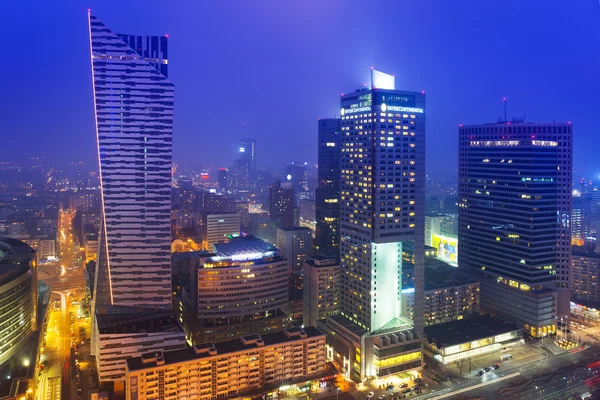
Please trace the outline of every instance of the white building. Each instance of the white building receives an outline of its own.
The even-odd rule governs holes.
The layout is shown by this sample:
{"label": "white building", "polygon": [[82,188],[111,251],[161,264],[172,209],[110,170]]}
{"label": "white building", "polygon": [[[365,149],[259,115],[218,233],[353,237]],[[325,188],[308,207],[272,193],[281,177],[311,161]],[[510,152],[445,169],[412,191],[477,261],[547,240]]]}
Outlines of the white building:
{"label": "white building", "polygon": [[57,257],[56,245],[56,241],[52,239],[40,239],[39,242],[38,256],[40,260],[55,260]]}

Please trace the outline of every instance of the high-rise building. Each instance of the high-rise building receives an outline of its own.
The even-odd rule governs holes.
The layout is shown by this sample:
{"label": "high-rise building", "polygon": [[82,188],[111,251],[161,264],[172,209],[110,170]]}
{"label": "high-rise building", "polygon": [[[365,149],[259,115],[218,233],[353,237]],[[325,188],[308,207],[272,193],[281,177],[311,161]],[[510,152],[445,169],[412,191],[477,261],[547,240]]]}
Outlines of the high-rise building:
{"label": "high-rise building", "polygon": [[140,36],[115,34],[93,15],[88,12],[93,89],[101,189],[102,218],[96,277],[95,306],[98,311],[110,306],[126,306],[171,309],[170,245],[171,237],[171,185],[174,85],[168,79],[167,36]]}
{"label": "high-rise building", "polygon": [[240,142],[239,152],[240,150],[240,159],[244,160],[248,163],[250,174],[254,173],[256,169],[256,140],[252,138],[241,138],[239,144]]}
{"label": "high-rise building", "polygon": [[481,308],[485,311],[511,320],[521,325],[526,333],[533,337],[542,337],[556,332],[556,319],[569,314],[569,274],[571,259],[571,235],[570,228],[572,177],[572,125],[568,123],[527,123],[519,121],[459,127],[459,268],[481,281]]}
{"label": "high-rise building", "polygon": [[587,306],[591,308],[596,308],[600,303],[600,241],[595,244],[589,244],[585,246],[574,246],[572,252],[571,287],[571,292],[574,302]]}
{"label": "high-rise building", "polygon": [[250,165],[249,161],[243,158],[235,160],[231,170],[232,174],[232,188],[238,192],[245,192],[249,191],[251,183],[250,182]]}
{"label": "high-rise building", "polygon": [[284,169],[284,175],[286,181],[291,183],[294,190],[297,193],[308,190],[308,178],[307,163],[294,162],[290,165],[287,165]]}
{"label": "high-rise building", "polygon": [[340,225],[340,182],[341,172],[340,168],[341,152],[341,139],[340,120],[336,118],[318,120],[318,182],[316,190],[316,253],[339,257]]}
{"label": "high-rise building", "polygon": [[319,320],[323,320],[339,312],[339,291],[340,267],[338,259],[321,256],[316,257],[306,260],[304,264],[303,301],[303,326],[316,326]]}
{"label": "high-rise building", "polygon": [[[341,275],[340,284],[340,314],[329,318],[324,329],[329,333],[328,340],[335,358],[344,368],[345,373],[357,382],[371,376],[383,376],[422,367],[421,343],[423,328],[422,304],[423,300],[425,148],[425,93],[395,90],[393,76],[372,70],[372,84],[370,89],[361,89],[341,97],[341,137],[340,236]],[[415,302],[414,321],[402,316],[402,256],[403,242],[414,242],[415,256]]]}
{"label": "high-rise building", "polygon": [[295,198],[293,189],[291,183],[287,182],[283,183],[279,182],[274,182],[270,188],[270,206],[269,208],[270,218],[276,222],[280,226],[297,226],[299,223],[299,212],[295,204]]}
{"label": "high-rise building", "polygon": [[289,273],[299,274],[303,274],[303,267],[304,263],[309,257],[313,255],[313,247],[312,234],[309,228],[305,227],[294,226],[294,227],[277,228],[277,241],[276,246],[287,260]]}
{"label": "high-rise building", "polygon": [[218,186],[220,191],[226,191],[228,188],[228,169],[226,168],[220,168],[218,171],[218,178],[217,176],[218,182]]}

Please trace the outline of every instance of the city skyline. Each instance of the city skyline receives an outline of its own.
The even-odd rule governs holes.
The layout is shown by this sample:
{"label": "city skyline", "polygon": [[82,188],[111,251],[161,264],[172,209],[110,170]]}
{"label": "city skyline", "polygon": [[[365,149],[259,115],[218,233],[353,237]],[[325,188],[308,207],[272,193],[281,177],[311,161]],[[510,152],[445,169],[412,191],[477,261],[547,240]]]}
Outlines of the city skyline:
{"label": "city skyline", "polygon": [[[174,162],[188,166],[202,158],[218,167],[226,167],[235,156],[239,139],[248,136],[256,138],[260,156],[259,168],[284,165],[291,160],[316,161],[314,120],[338,115],[339,109],[326,93],[338,93],[366,82],[365,69],[371,66],[393,73],[406,89],[427,91],[430,105],[427,174],[435,176],[447,171],[451,176],[457,171],[455,127],[459,124],[475,124],[493,120],[503,114],[502,97],[508,97],[508,116],[526,117],[533,121],[574,121],[579,133],[574,142],[575,170],[578,177],[598,178],[600,167],[591,165],[594,123],[591,111],[597,108],[593,73],[600,64],[599,54],[588,46],[597,46],[599,33],[592,23],[598,17],[599,5],[577,3],[561,11],[560,40],[547,43],[546,38],[558,35],[559,31],[543,21],[558,19],[559,2],[534,2],[524,6],[508,1],[499,6],[475,4],[471,13],[462,13],[460,2],[438,7],[414,4],[390,5],[388,13],[359,4],[352,9],[337,2],[286,7],[269,2],[268,13],[248,8],[241,3],[226,9],[216,5],[154,8],[139,8],[134,1],[117,7],[112,2],[92,3],[87,6],[110,21],[116,30],[134,30],[143,33],[163,33],[177,39],[169,57],[176,62],[171,74],[173,82],[184,84],[180,91],[175,119]],[[72,61],[60,68],[49,64],[49,73],[56,78],[50,83],[23,66],[34,55],[8,43],[8,51],[19,56],[14,63],[7,65],[2,84],[16,93],[10,104],[0,102],[9,146],[19,146],[15,139],[24,134],[34,138],[30,153],[39,155],[65,152],[65,158],[93,160],[93,141],[86,139],[93,130],[93,116],[89,111],[92,99],[86,91],[90,77],[83,72],[87,60],[81,54],[87,45],[79,36],[86,27],[80,22],[81,7],[65,3],[56,8],[41,3],[35,10],[15,6],[4,36],[14,37],[17,32],[25,44],[33,39],[40,28],[34,24],[44,13],[61,13],[60,27],[52,20],[44,22],[49,38],[62,37],[56,51],[72,54]],[[347,39],[335,29],[360,12],[383,19],[379,33],[367,33],[355,42],[355,51],[343,52],[335,46]],[[404,42],[397,44],[397,51],[387,52],[384,38],[398,33],[387,21],[385,14],[395,12],[414,15],[414,20]],[[209,24],[203,29],[186,21],[194,10],[226,18],[227,31],[222,39],[208,41],[201,39],[217,27]],[[24,121],[21,114],[8,112],[23,107],[26,92],[29,109],[51,117],[52,124],[40,125],[34,120]],[[203,87],[216,93],[212,102],[202,103],[193,93]],[[258,102],[226,96],[233,88],[253,93]],[[300,54],[276,56],[287,42],[300,46]],[[51,107],[45,99],[58,83],[67,89],[56,94]],[[289,100],[281,103],[268,94],[273,86]],[[268,33],[287,25],[286,35],[269,40]],[[498,62],[497,51],[504,48],[513,56]],[[29,15],[24,26],[11,26],[11,22],[21,20],[26,11]],[[403,55],[410,50],[419,62],[410,64]],[[568,67],[582,65],[579,74],[566,74]],[[256,32],[240,41],[233,39],[243,31]],[[215,59],[217,49],[236,56]],[[283,136],[288,144],[283,150],[276,147]],[[200,44],[189,54],[190,38]],[[545,58],[547,52],[569,56]],[[312,59],[324,60],[323,67],[314,65]],[[311,93],[318,93],[314,101],[306,102]],[[308,23],[316,32],[307,31],[303,23]],[[504,29],[507,19],[515,29]],[[36,56],[49,57],[42,48]],[[141,17],[130,21],[133,11]],[[7,158],[18,157],[19,152],[12,152]],[[332,23],[330,27],[323,24],[327,17]],[[525,64],[517,54],[527,55]],[[486,15],[473,21],[471,15]],[[222,154],[229,160],[226,164],[221,162]],[[366,45],[374,41],[379,44],[372,47]],[[206,145],[217,150],[207,152]]]}

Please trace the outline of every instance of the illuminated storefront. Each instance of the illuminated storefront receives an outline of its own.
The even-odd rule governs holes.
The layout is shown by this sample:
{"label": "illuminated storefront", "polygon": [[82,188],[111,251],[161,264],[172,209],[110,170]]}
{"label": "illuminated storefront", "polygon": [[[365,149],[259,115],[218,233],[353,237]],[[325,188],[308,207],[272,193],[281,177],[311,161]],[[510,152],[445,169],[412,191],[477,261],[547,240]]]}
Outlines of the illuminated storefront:
{"label": "illuminated storefront", "polygon": [[495,352],[510,346],[517,346],[524,343],[522,330],[518,326],[487,315],[483,315],[467,319],[431,326],[425,328],[425,338],[423,342],[425,354],[439,363],[446,365],[453,362]]}

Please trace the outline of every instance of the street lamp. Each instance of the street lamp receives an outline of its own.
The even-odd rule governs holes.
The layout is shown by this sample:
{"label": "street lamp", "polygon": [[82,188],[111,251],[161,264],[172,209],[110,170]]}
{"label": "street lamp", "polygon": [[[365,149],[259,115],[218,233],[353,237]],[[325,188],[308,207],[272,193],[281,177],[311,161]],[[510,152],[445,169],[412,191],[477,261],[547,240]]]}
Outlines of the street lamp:
{"label": "street lamp", "polygon": [[336,392],[336,400],[339,400],[339,393],[340,389],[339,387],[335,388],[337,389]]}

